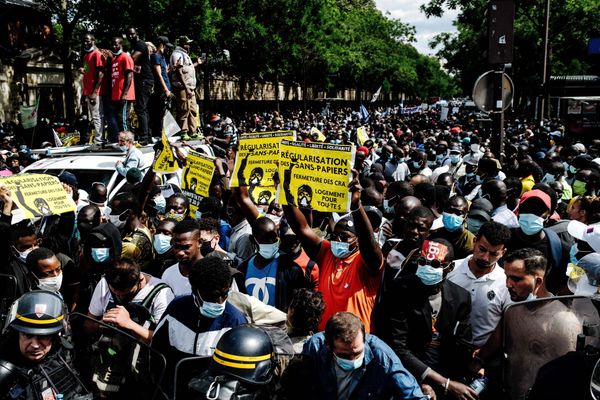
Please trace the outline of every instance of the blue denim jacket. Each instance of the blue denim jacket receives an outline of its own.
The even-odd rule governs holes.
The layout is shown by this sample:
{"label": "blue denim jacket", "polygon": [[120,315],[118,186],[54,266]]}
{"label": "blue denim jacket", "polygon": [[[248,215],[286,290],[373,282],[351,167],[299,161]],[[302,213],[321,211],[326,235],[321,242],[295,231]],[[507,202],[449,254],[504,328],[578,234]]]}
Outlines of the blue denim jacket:
{"label": "blue denim jacket", "polygon": [[[367,334],[365,342],[363,374],[356,374],[357,385],[349,398],[354,399],[419,399],[423,400],[427,399],[416,380],[403,366],[397,355],[393,352],[389,346],[375,336]],[[303,355],[311,361],[318,389],[318,399],[337,399],[337,385],[333,355],[326,347],[324,333],[322,332],[311,337],[305,344],[303,350]]]}

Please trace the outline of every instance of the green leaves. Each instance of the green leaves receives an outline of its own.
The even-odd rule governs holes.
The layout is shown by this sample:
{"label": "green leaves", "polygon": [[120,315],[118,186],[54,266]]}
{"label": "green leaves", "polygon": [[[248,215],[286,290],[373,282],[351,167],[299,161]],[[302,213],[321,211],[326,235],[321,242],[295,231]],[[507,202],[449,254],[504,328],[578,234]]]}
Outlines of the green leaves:
{"label": "green leaves", "polygon": [[[64,32],[67,25],[78,25],[72,36],[72,47],[77,48],[80,33],[88,29],[94,32],[99,46],[107,48],[112,36],[121,36],[129,25],[137,27],[143,39],[153,41],[159,35],[167,35],[173,42],[179,35],[186,35],[194,40],[194,53],[207,52],[210,69],[238,77],[252,86],[252,82],[276,81],[321,90],[356,88],[373,93],[382,84],[384,93],[404,93],[410,96],[426,97],[443,93],[450,96],[455,89],[450,78],[436,60],[419,54],[411,44],[415,39],[415,28],[380,12],[372,0],[130,0],[62,0],[67,9],[60,11],[57,0],[41,0],[53,14]],[[225,49],[231,57],[221,57]]]}

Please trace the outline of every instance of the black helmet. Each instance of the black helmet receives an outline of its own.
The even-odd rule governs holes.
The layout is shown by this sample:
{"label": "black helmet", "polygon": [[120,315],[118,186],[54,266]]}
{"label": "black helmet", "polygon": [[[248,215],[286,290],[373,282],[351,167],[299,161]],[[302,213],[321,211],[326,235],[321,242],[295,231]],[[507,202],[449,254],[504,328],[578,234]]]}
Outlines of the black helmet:
{"label": "black helmet", "polygon": [[20,332],[33,335],[48,335],[55,334],[63,330],[65,326],[65,320],[64,305],[60,296],[53,292],[40,290],[26,293],[12,304],[10,311],[8,323],[8,327]]}
{"label": "black helmet", "polygon": [[233,377],[250,384],[259,385],[269,383],[273,375],[274,364],[273,359],[273,345],[268,334],[262,330],[250,325],[244,325],[233,328],[225,333],[220,339],[213,354],[210,370],[213,375],[217,375],[221,374]]}

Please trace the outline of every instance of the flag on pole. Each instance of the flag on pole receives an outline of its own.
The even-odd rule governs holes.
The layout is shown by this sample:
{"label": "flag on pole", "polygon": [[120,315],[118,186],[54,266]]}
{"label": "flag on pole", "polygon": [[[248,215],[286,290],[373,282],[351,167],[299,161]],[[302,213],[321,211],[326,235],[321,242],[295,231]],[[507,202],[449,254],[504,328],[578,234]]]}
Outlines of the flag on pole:
{"label": "flag on pole", "polygon": [[33,106],[20,106],[21,123],[24,129],[28,129],[33,128],[37,125],[38,108],[39,102],[37,99],[36,102]]}
{"label": "flag on pole", "polygon": [[60,138],[55,130],[53,128],[53,138],[54,136],[55,147],[62,147],[63,145],[63,144]]}
{"label": "flag on pole", "polygon": [[366,108],[363,104],[361,104],[359,110],[360,115],[362,119],[366,122],[367,122],[369,118],[369,114]]}
{"label": "flag on pole", "polygon": [[380,94],[382,87],[381,85],[376,92],[374,94],[371,100],[371,104],[372,103],[376,102]]}

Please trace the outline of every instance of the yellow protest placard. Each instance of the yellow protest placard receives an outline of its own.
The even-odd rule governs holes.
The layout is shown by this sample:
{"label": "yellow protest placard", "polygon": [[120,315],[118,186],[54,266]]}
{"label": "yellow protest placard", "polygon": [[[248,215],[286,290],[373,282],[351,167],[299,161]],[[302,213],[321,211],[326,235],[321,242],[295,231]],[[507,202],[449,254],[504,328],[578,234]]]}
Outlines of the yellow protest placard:
{"label": "yellow protest placard", "polygon": [[327,139],[326,138],[322,132],[317,128],[316,127],[312,127],[310,131],[311,136],[315,134],[317,135],[317,137],[318,141],[323,142]]}
{"label": "yellow protest placard", "polygon": [[362,126],[357,129],[357,140],[359,145],[362,146],[363,146],[366,141],[370,139],[366,131],[366,127]]}
{"label": "yellow protest placard", "polygon": [[62,184],[55,176],[43,174],[23,174],[0,179],[0,186],[6,187],[10,190],[13,201],[24,214],[25,218],[31,219],[31,218],[62,214],[66,212],[75,211],[76,206],[71,196],[67,193]]}
{"label": "yellow protest placard", "polygon": [[191,213],[195,213],[199,207],[202,197],[209,197],[209,189],[215,169],[214,158],[204,154],[193,151],[190,151],[186,158],[186,163],[183,174],[182,183],[182,190],[184,194],[189,200]]}
{"label": "yellow protest placard", "polygon": [[276,164],[279,157],[279,142],[282,140],[295,140],[295,135],[293,131],[274,132],[242,135],[239,141],[237,154],[233,172],[231,178],[230,187],[249,186],[249,190],[252,194],[254,187],[261,186],[270,187],[275,185],[272,178],[277,169]]}
{"label": "yellow protest placard", "polygon": [[277,190],[275,186],[270,187],[262,186],[253,187],[251,191],[249,191],[249,195],[254,204],[262,206],[268,206],[276,197]]}
{"label": "yellow protest placard", "polygon": [[180,168],[176,160],[165,132],[163,131],[162,135],[162,139],[163,149],[161,149],[155,159],[153,170],[157,172],[170,173],[177,171]]}
{"label": "yellow protest placard", "polygon": [[322,143],[313,143],[282,141],[280,145],[279,172],[281,183],[278,193],[278,202],[283,205],[289,204],[324,212],[345,212],[349,211],[351,196],[347,187],[350,182],[355,150],[353,145],[337,145]]}

